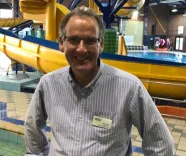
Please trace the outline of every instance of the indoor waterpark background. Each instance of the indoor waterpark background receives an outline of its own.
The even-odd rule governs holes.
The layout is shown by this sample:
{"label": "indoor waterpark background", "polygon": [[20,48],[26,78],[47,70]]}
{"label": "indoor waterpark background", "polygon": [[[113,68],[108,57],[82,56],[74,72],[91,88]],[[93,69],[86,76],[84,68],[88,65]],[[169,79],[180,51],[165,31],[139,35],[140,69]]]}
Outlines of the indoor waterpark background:
{"label": "indoor waterpark background", "polygon": [[[60,52],[58,47],[59,25],[64,16],[73,9],[78,6],[84,5],[90,7],[103,18],[105,26],[104,43],[104,48],[103,52],[100,56],[104,62],[131,73],[137,76],[143,83],[163,117],[169,129],[174,140],[175,148],[175,155],[180,156],[186,156],[186,43],[186,0],[36,0],[0,0],[0,156],[23,156],[25,152],[24,135],[24,121],[28,107],[35,89],[42,75],[62,67],[68,65],[63,53]],[[132,143],[134,156],[143,156],[142,146],[142,140],[136,128],[132,127]],[[50,124],[48,123],[46,129],[47,135],[50,139]]]}

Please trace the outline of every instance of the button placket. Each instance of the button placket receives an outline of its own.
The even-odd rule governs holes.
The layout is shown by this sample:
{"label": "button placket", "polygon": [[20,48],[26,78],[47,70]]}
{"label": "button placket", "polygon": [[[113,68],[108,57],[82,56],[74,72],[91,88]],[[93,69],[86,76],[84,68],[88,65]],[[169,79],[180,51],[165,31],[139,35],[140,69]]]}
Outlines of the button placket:
{"label": "button placket", "polygon": [[[82,133],[81,135],[82,131],[82,126],[83,120],[82,122],[83,116],[83,112],[84,98],[83,98],[85,94],[84,94],[83,90],[79,88],[78,91],[79,89],[78,96],[79,96],[78,99],[79,99],[78,104],[78,114],[77,123],[77,127],[76,142],[79,143],[80,143],[82,139]],[[82,94],[83,92],[83,96]]]}

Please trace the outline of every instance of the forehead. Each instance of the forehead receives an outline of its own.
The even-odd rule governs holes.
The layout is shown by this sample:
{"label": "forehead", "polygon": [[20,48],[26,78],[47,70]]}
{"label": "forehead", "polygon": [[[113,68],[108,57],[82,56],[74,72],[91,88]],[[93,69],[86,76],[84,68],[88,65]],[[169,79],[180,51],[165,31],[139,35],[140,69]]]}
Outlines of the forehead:
{"label": "forehead", "polygon": [[69,33],[71,34],[72,33],[81,32],[82,34],[88,32],[95,33],[95,34],[99,33],[99,27],[97,22],[95,18],[86,16],[79,16],[75,15],[71,17],[67,23],[65,27],[65,32],[69,34]]}

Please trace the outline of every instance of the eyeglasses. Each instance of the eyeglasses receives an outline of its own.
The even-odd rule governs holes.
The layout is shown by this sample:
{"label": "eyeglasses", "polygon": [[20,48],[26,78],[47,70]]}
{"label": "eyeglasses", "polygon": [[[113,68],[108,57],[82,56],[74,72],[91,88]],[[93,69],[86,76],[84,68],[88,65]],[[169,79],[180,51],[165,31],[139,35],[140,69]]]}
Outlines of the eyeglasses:
{"label": "eyeglasses", "polygon": [[67,36],[69,37],[65,36],[62,38],[65,40],[73,46],[78,46],[80,43],[82,39],[85,46],[93,46],[96,45],[99,41],[100,43],[100,38],[96,38],[92,37],[81,38],[74,36]]}

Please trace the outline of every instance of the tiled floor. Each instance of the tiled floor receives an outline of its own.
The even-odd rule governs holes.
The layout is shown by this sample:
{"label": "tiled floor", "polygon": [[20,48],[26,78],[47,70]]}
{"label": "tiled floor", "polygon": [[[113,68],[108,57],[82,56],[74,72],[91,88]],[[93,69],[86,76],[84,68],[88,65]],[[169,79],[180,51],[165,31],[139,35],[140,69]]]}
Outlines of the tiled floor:
{"label": "tiled floor", "polygon": [[[1,121],[0,122],[0,128],[4,128],[5,129],[9,127],[6,124],[14,123],[10,125],[11,129],[10,130],[17,126],[18,127],[23,125],[27,109],[29,104],[32,97],[32,94],[12,91],[0,90],[0,102],[4,102],[7,103],[7,120]],[[186,121],[184,120],[175,119],[169,118],[163,118],[166,122],[173,137],[175,144],[175,154],[181,156],[186,156]],[[19,152],[15,155],[18,156],[22,156],[25,150],[25,148],[23,145],[22,147],[18,146],[15,147],[15,145],[11,146],[5,141],[2,144],[0,141],[0,156],[3,154],[3,156],[8,156],[15,152],[11,152],[17,150],[11,150],[16,148],[20,149],[18,150]],[[141,151],[141,143],[142,145],[141,138],[137,130],[134,126],[132,129],[132,133],[133,153],[134,156],[139,156],[143,155]],[[8,140],[9,144],[12,141],[8,139],[9,141]],[[19,132],[23,132],[22,128]],[[18,135],[17,138],[19,138]]]}
{"label": "tiled floor", "polygon": [[5,130],[0,130],[0,156],[23,156],[25,152],[25,147],[23,137],[22,135],[10,132],[8,132]]}

